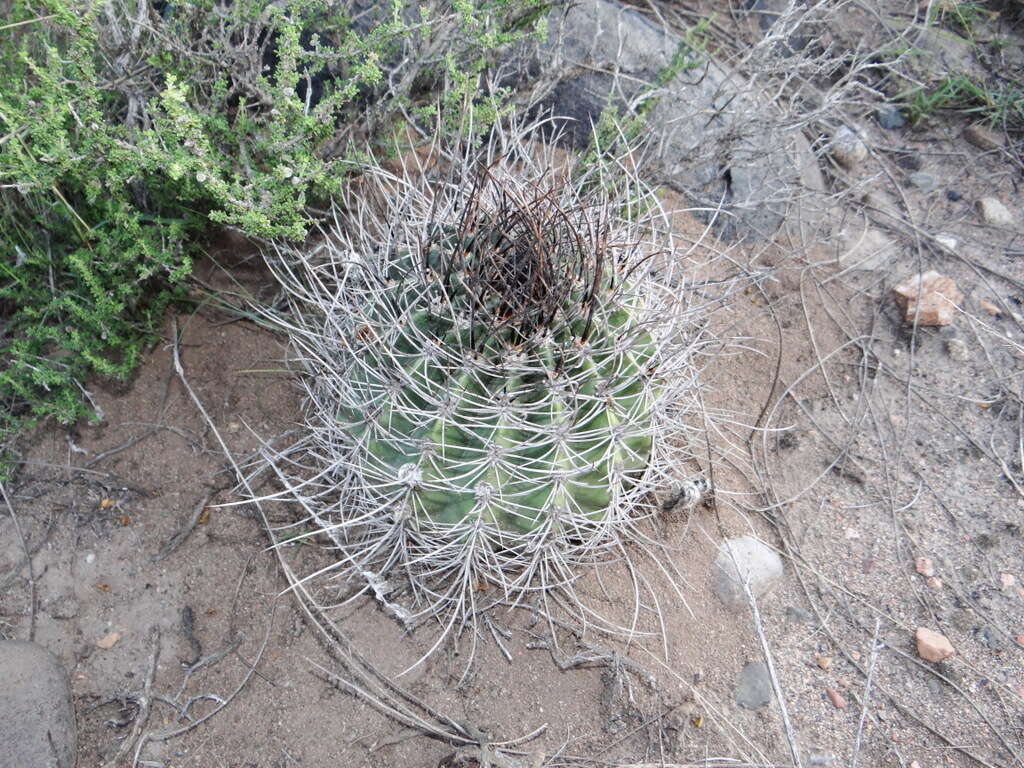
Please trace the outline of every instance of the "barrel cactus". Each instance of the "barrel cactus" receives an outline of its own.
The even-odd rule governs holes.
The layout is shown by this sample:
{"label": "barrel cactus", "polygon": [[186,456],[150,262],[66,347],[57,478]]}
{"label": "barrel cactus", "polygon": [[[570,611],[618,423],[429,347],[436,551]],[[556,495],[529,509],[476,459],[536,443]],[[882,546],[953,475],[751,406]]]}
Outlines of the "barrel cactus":
{"label": "barrel cactus", "polygon": [[[289,332],[305,384],[308,436],[287,455],[304,459],[273,462],[287,490],[336,550],[338,573],[357,578],[411,626],[425,616],[447,615],[449,628],[460,626],[489,606],[555,590],[572,597],[581,566],[652,544],[637,522],[657,511],[656,492],[676,483],[688,442],[688,418],[695,408],[696,372],[692,354],[700,340],[682,255],[674,251],[655,199],[624,166],[595,163],[585,168],[525,140],[521,130],[495,130],[480,152],[451,151],[426,163],[417,155],[396,169],[368,166],[335,208],[333,221],[313,250],[280,249],[271,261],[291,303],[278,320]],[[287,467],[305,466],[302,478]]]}

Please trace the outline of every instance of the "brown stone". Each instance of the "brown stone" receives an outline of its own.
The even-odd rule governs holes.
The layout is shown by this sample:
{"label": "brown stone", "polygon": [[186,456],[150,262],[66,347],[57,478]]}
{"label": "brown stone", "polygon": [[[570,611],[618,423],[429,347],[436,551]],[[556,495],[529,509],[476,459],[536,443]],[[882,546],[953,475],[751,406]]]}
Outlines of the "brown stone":
{"label": "brown stone", "polygon": [[904,314],[904,321],[908,324],[917,324],[923,326],[944,326],[952,324],[956,310],[956,305],[963,301],[963,296],[952,279],[933,271],[929,271],[922,274],[913,275],[894,287],[895,298]]}
{"label": "brown stone", "polygon": [[1002,310],[997,305],[986,299],[981,299],[979,303],[982,309],[991,316],[998,317],[1002,315]]}
{"label": "brown stone", "polygon": [[916,634],[917,652],[922,659],[932,662],[940,662],[951,657],[955,654],[955,650],[949,640],[944,635],[926,628],[922,627],[917,629]]}
{"label": "brown stone", "polygon": [[841,710],[847,708],[847,703],[844,697],[837,691],[831,688],[826,688],[825,691],[827,697],[834,707]]}
{"label": "brown stone", "polygon": [[962,136],[967,142],[984,151],[991,151],[1002,149],[1004,145],[1003,137],[981,124],[973,124],[964,129]]}
{"label": "brown stone", "polygon": [[915,560],[915,568],[918,573],[926,577],[931,577],[935,575],[934,565],[932,559],[925,557],[917,557]]}

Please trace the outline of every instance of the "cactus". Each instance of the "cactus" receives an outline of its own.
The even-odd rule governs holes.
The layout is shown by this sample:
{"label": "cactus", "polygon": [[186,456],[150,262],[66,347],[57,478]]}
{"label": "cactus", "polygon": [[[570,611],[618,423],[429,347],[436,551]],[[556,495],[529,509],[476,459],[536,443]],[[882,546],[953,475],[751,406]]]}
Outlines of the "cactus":
{"label": "cactus", "polygon": [[[308,436],[299,448],[311,476],[301,480],[286,471],[279,455],[273,462],[287,488],[284,496],[299,500],[318,530],[328,533],[344,574],[357,576],[411,626],[425,615],[451,614],[449,628],[479,613],[484,603],[513,602],[538,587],[570,590],[580,565],[623,550],[623,540],[646,541],[636,521],[655,512],[654,492],[673,483],[687,437],[686,416],[693,411],[696,374],[691,357],[699,338],[679,255],[653,225],[660,209],[634,176],[621,167],[558,165],[555,154],[525,142],[521,130],[495,131],[479,153],[449,152],[433,169],[368,167],[334,211],[334,222],[312,252],[281,248],[271,262],[291,301],[290,312],[277,318],[291,336],[306,387]],[[412,588],[411,609],[387,600],[399,572]]]}

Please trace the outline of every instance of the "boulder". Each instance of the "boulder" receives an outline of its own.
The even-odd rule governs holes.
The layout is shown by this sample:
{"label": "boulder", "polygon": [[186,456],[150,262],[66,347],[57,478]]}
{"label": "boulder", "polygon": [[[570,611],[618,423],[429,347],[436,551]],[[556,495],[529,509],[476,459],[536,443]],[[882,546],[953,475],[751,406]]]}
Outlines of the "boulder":
{"label": "boulder", "polygon": [[28,768],[71,768],[75,765],[76,727],[68,675],[55,656],[37,644],[23,641],[0,641],[0,741],[3,751],[0,764]]}
{"label": "boulder", "polygon": [[769,238],[778,230],[802,193],[825,187],[815,158],[802,134],[783,128],[779,110],[741,78],[703,52],[692,49],[680,38],[649,22],[642,14],[611,0],[583,0],[550,17],[548,42],[517,54],[525,59],[515,68],[521,75],[518,86],[541,77],[540,72],[557,72],[538,108],[550,112],[563,141],[578,149],[586,147],[604,109],[610,105],[623,110],[645,109],[648,129],[652,132],[644,162],[649,177],[683,194],[704,219],[714,221],[720,237],[729,241]]}

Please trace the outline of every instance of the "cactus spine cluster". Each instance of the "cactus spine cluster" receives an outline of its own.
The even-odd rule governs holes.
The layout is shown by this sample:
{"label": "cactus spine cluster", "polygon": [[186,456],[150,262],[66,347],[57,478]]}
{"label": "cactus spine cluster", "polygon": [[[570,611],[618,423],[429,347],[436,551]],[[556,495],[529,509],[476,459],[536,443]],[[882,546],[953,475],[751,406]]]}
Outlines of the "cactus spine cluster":
{"label": "cactus spine cluster", "polygon": [[307,478],[287,477],[288,488],[339,552],[340,571],[363,578],[382,599],[397,586],[390,577],[400,573],[413,593],[401,616],[412,624],[422,615],[451,614],[453,623],[479,613],[486,588],[492,601],[510,602],[539,587],[570,589],[580,565],[623,547],[638,519],[654,511],[652,495],[679,470],[679,445],[685,441],[685,418],[695,385],[691,354],[695,341],[679,259],[650,226],[651,199],[627,171],[559,166],[552,151],[539,151],[518,132],[496,132],[480,153],[449,153],[431,168],[410,165],[393,172],[370,166],[335,212],[335,222],[312,252],[280,252],[273,263],[293,306],[284,318],[305,375],[309,436],[303,444]]}

